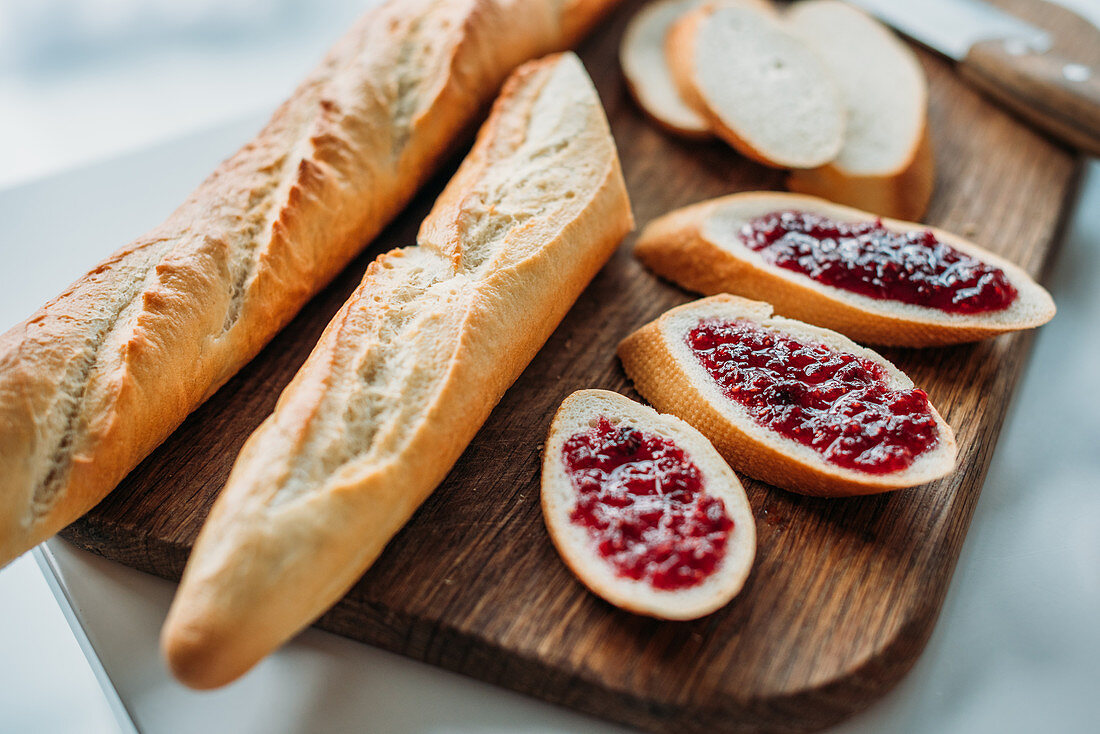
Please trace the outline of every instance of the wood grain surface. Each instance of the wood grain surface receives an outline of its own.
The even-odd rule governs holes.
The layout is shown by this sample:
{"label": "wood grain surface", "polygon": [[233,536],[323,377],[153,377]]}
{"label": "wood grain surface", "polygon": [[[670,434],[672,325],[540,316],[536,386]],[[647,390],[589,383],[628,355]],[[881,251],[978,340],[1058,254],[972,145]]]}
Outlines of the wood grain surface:
{"label": "wood grain surface", "polygon": [[[663,623],[619,611],[587,592],[556,557],[538,507],[540,448],[559,401],[575,389],[599,387],[636,397],[613,353],[623,335],[692,296],[652,277],[631,256],[632,235],[588,288],[548,343],[501,402],[450,475],[347,597],[319,621],[317,626],[564,705],[657,732],[802,731],[820,729],[862,708],[891,687],[911,667],[930,634],[960,550],[1012,392],[1027,358],[1032,335],[1014,335],[975,345],[933,350],[883,350],[931,396],[959,436],[960,469],[941,482],[889,495],[835,501],[795,496],[752,481],[745,482],[758,524],[758,559],[744,591],[729,606],[699,621]],[[246,437],[272,409],[277,397],[375,254],[413,242],[417,227],[446,179],[438,177],[395,223],[252,362],[192,416],[97,508],[63,534],[76,545],[159,576],[178,579],[197,532]],[[957,78],[944,60],[922,53],[931,84],[931,121],[939,179],[927,221],[967,235],[1042,277],[1079,174],[1079,160],[988,103]],[[617,140],[639,227],[672,208],[730,192],[780,187],[783,174],[751,163],[720,144],[682,142],[660,131],[629,101],[615,55],[625,23],[638,4],[628,2],[579,50],[600,91]]]}

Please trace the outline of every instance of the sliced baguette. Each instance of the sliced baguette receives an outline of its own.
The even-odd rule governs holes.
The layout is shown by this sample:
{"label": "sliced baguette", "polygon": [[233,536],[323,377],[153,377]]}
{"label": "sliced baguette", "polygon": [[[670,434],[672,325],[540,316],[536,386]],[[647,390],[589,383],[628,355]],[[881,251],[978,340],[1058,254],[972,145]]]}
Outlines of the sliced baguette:
{"label": "sliced baguette", "polygon": [[791,190],[820,196],[884,216],[907,220],[920,220],[933,193],[934,165],[927,125],[928,90],[924,72],[915,54],[888,29],[850,4],[834,0],[807,0],[795,4],[783,15],[790,30],[806,40],[823,61],[840,89],[848,113],[844,144],[835,160],[819,168],[792,171],[786,183]]}
{"label": "sliced baguette", "polygon": [[813,168],[827,163],[839,154],[844,139],[845,113],[839,90],[821,61],[800,38],[789,33],[782,18],[763,0],[729,0],[702,6],[684,15],[669,31],[666,49],[670,70],[683,99],[709,122],[710,128],[742,154],[767,165],[782,168]]}
{"label": "sliced baguette", "polygon": [[596,93],[577,57],[566,53],[523,66],[508,81],[474,147],[422,225],[416,246],[388,252],[370,265],[361,284],[326,329],[314,351],[281,396],[275,410],[246,443],[194,547],[162,635],[162,649],[175,676],[190,686],[209,689],[234,679],[334,604],[374,561],[390,539],[445,476],[508,387],[516,379],[633,223],[614,143]]}
{"label": "sliced baguette", "polygon": [[[734,473],[705,437],[685,422],[671,415],[664,415],[615,393],[602,390],[581,390],[567,397],[554,417],[544,449],[541,498],[544,518],[550,535],[564,562],[589,589],[611,603],[634,613],[672,620],[694,619],[713,612],[728,603],[742,588],[751,568],[756,548],[754,518],[743,488]],[[615,424],[629,426],[671,440],[702,473],[704,492],[722,500],[727,515],[733,522],[724,556],[713,573],[697,585],[675,590],[656,589],[647,579],[636,580],[620,575],[613,566],[601,557],[587,528],[572,521],[571,514],[576,504],[577,495],[562,458],[563,446],[569,438],[592,427],[601,415]]]}
{"label": "sliced baguette", "polygon": [[248,361],[399,212],[474,123],[510,71],[524,61],[568,47],[618,0],[391,0],[371,10],[339,41],[255,138],[217,168],[163,224],[106,259],[30,317],[0,337],[0,567],[88,511],[196,408]]}
{"label": "sliced baguette", "polygon": [[873,474],[838,466],[824,460],[814,449],[792,440],[756,422],[740,404],[726,397],[686,344],[686,335],[703,320],[748,320],[805,343],[822,344],[830,349],[855,355],[881,364],[887,376],[887,387],[896,390],[913,389],[913,382],[885,358],[838,333],[774,315],[769,304],[723,294],[695,301],[673,309],[625,338],[619,345],[618,354],[635,387],[657,410],[678,416],[702,432],[736,470],[781,488],[807,495],[838,497],[878,493],[925,484],[951,472],[955,464],[956,446],[953,431],[932,405],[931,410],[938,427],[939,441],[904,470],[883,474]]}
{"label": "sliced baguette", "polygon": [[670,213],[650,223],[642,233],[633,252],[650,270],[688,289],[705,294],[731,293],[772,303],[777,313],[838,331],[858,341],[871,344],[925,347],[973,341],[1044,324],[1056,313],[1051,296],[1016,265],[954,234],[911,222],[883,219],[885,225],[894,230],[930,229],[938,239],[967,254],[1002,269],[1019,292],[1017,300],[1005,310],[978,314],[952,314],[933,308],[873,298],[816,282],[807,276],[765,262],[761,256],[743,244],[738,233],[745,223],[770,212],[791,210],[822,214],[839,221],[865,221],[876,218],[873,214],[804,195],[770,192],[748,192],[706,201]]}
{"label": "sliced baguette", "polygon": [[700,4],[704,0],[658,0],[647,5],[635,14],[628,25],[621,42],[619,53],[620,63],[629,91],[643,111],[661,127],[676,134],[693,139],[704,139],[712,137],[708,123],[702,116],[684,102],[672,78],[666,55],[666,41],[669,29],[684,13]]}

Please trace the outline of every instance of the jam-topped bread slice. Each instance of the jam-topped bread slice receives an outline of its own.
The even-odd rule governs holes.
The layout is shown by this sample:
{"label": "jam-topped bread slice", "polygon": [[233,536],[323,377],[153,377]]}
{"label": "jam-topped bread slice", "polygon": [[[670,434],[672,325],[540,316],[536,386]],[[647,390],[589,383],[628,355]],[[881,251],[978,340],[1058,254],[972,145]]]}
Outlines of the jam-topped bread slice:
{"label": "jam-topped bread slice", "polygon": [[684,102],[672,78],[665,51],[666,39],[670,28],[684,13],[701,4],[702,0],[656,0],[638,11],[627,26],[619,50],[620,65],[629,90],[643,111],[664,129],[689,138],[703,139],[712,137],[707,121]]}
{"label": "jam-topped bread slice", "polygon": [[973,341],[1044,324],[1056,313],[1052,297],[1016,265],[948,232],[914,223],[888,219],[809,196],[771,192],[750,192],[723,197],[680,209],[651,222],[641,234],[634,253],[650,270],[688,289],[706,294],[731,293],[772,303],[777,313],[839,331],[854,339],[873,344],[924,347]]}
{"label": "jam-topped bread slice", "polygon": [[919,485],[946,475],[953,469],[956,453],[954,433],[929,401],[927,395],[885,358],[837,333],[774,315],[769,304],[720,294],[674,308],[622,341],[618,353],[637,390],[659,410],[679,416],[702,432],[735,469],[779,487],[804,494],[834,496],[870,494]]}
{"label": "jam-topped bread slice", "polygon": [[588,588],[611,603],[632,612],[666,619],[685,620],[704,616],[727,604],[742,588],[755,556],[755,522],[745,494],[735,474],[704,436],[676,416],[662,415],[619,394],[602,390],[582,390],[567,397],[554,417],[543,453],[542,506],[548,530],[563,560]]}

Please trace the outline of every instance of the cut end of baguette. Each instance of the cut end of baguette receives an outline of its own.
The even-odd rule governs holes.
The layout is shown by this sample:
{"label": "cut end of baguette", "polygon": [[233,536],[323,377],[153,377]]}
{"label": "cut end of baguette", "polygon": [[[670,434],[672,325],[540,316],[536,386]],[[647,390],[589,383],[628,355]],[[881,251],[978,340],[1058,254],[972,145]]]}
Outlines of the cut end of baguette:
{"label": "cut end of baguette", "polygon": [[782,168],[812,168],[826,164],[840,153],[845,133],[845,111],[838,88],[821,61],[802,39],[788,32],[781,17],[768,4],[757,0],[728,0],[691,10],[673,25],[666,42],[666,54],[675,84],[684,100],[707,120],[713,130],[742,154],[767,165]]}
{"label": "cut end of baguette", "polygon": [[641,109],[664,129],[684,137],[701,140],[712,137],[706,120],[684,102],[672,78],[665,52],[666,39],[670,28],[684,13],[700,4],[703,0],[659,0],[644,6],[630,21],[623,37],[619,51],[620,64],[629,90]]}
{"label": "cut end of baguette", "polygon": [[680,417],[705,435],[732,466],[748,475],[784,489],[803,494],[836,497],[879,493],[921,485],[944,476],[953,470],[957,451],[953,432],[933,405],[929,407],[938,427],[939,441],[904,470],[883,474],[873,474],[838,466],[826,461],[817,451],[757,423],[742,406],[726,397],[685,343],[687,334],[701,322],[713,319],[727,321],[746,320],[789,336],[800,342],[816,344],[876,362],[885,370],[888,389],[913,389],[913,382],[885,358],[835,332],[773,315],[771,304],[720,294],[672,309],[626,338],[617,350],[624,367],[639,392],[657,409]]}
{"label": "cut end of baguette", "polygon": [[974,314],[959,314],[902,302],[877,299],[819,283],[803,274],[772,265],[742,243],[739,233],[744,224],[767,213],[788,210],[815,213],[843,223],[876,219],[875,214],[804,195],[774,192],[746,192],[703,202],[670,213],[650,223],[642,233],[633,252],[652,271],[690,290],[706,294],[730,293],[773,304],[779,314],[838,331],[861,342],[883,345],[926,347],[969,342],[1042,325],[1053,317],[1056,309],[1051,295],[1016,265],[956,235],[917,223],[883,218],[883,225],[897,231],[930,229],[939,240],[964,253],[1001,269],[1019,293],[1017,299],[1005,310]]}
{"label": "cut end of baguette", "polygon": [[[664,415],[615,393],[602,390],[581,390],[567,397],[554,417],[544,450],[541,499],[544,517],[550,535],[564,562],[589,589],[609,602],[630,612],[670,620],[690,620],[706,615],[725,605],[741,590],[750,571],[756,549],[755,522],[742,486],[730,467],[698,431],[674,416]],[[635,580],[620,575],[599,553],[587,529],[571,520],[570,515],[576,504],[576,492],[565,469],[562,454],[564,443],[575,434],[589,430],[601,415],[616,424],[625,424],[670,440],[686,454],[702,473],[704,492],[721,499],[733,524],[723,558],[716,569],[699,584],[676,590],[657,589],[647,579]]]}

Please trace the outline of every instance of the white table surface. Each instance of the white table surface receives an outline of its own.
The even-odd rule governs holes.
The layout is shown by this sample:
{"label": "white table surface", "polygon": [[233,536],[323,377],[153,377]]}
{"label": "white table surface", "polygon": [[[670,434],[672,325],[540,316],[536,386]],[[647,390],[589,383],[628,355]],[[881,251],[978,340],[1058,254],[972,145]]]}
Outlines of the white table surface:
{"label": "white table surface", "polygon": [[[1040,332],[1024,381],[1015,398],[938,625],[917,667],[891,694],[834,731],[845,734],[880,732],[1100,732],[1100,397],[1095,388],[1100,345],[1100,165],[1091,164],[1075,217],[1048,283],[1059,305],[1058,317]],[[620,728],[323,632],[307,631],[236,684],[214,693],[194,694],[170,680],[157,656],[156,637],[174,585],[51,541],[47,546],[61,596],[71,602],[80,642],[75,637],[30,555],[0,572],[0,690],[0,732],[133,731],[112,717],[120,702],[141,732],[612,732]],[[0,263],[0,329],[19,321],[108,252],[155,224],[221,159],[252,133],[263,116],[250,115],[235,122],[111,160],[0,191]],[[117,688],[118,699],[100,694],[95,684],[97,672]],[[117,120],[105,136],[104,153],[118,147]],[[265,88],[275,100],[283,86],[272,73]],[[90,643],[93,668],[83,663],[79,642]],[[239,110],[228,99],[219,110]],[[165,126],[178,133],[180,121]]]}

